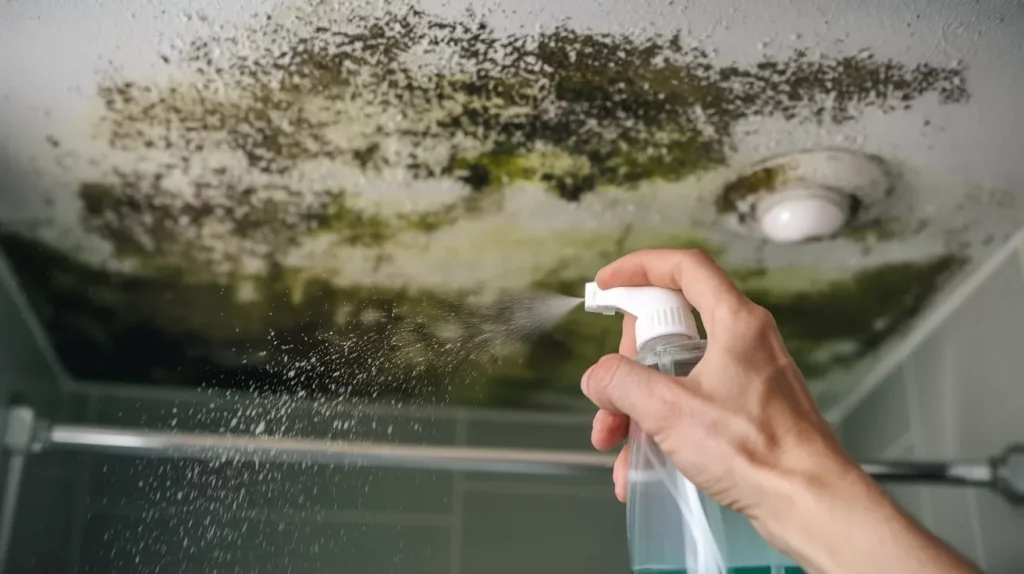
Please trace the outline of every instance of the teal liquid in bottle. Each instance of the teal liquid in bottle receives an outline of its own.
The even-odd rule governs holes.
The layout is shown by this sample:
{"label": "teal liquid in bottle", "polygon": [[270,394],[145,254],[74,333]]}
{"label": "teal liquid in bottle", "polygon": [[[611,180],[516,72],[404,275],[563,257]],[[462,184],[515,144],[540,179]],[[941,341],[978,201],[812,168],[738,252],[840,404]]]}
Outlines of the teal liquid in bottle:
{"label": "teal liquid in bottle", "polygon": [[[697,489],[666,457],[657,444],[633,421],[629,434],[630,453],[627,492],[627,528],[631,571],[635,574],[726,574],[722,509]],[[585,290],[585,307],[587,311],[608,314],[623,312],[636,316],[637,361],[670,376],[687,376],[704,355],[706,345],[699,335],[691,307],[680,292],[657,287],[624,287],[602,290],[594,283],[588,283]]]}

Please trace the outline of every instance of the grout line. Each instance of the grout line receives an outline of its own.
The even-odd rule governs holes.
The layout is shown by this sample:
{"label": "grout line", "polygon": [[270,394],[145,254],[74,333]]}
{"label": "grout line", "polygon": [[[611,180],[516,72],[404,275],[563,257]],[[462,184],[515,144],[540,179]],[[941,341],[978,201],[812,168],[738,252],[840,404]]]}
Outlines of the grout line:
{"label": "grout line", "polygon": [[1024,237],[1022,237],[1017,249],[1018,259],[1019,264],[1022,277],[1024,280]]}
{"label": "grout line", "polygon": [[826,418],[837,425],[844,419],[908,357],[960,307],[988,278],[994,274],[1007,259],[1015,254],[1024,242],[1024,227],[1015,233],[1012,238],[985,261],[972,273],[957,285],[923,317],[919,320],[907,334],[879,360],[877,364],[843,400],[826,414]]}
{"label": "grout line", "polygon": [[982,535],[980,518],[977,499],[978,494],[977,489],[970,489],[967,494],[968,498],[968,509],[969,519],[973,536],[972,536],[975,547],[977,559],[977,565],[983,572],[987,570],[984,540]]}
{"label": "grout line", "polygon": [[911,429],[895,441],[880,454],[883,459],[888,459],[905,458],[904,454],[908,449],[914,445],[914,435],[912,429]]}

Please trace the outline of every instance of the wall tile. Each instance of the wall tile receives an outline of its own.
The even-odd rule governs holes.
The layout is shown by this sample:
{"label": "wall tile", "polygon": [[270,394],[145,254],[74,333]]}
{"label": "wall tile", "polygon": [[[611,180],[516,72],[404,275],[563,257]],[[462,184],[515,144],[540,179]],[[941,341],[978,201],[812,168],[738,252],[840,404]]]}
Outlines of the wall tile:
{"label": "wall tile", "polygon": [[1024,419],[1020,405],[1024,404],[1024,378],[1019,358],[1024,356],[1024,279],[1019,260],[1014,258],[996,272],[974,296],[953,317],[953,322],[942,336],[955,338],[950,375],[956,383],[956,421],[961,452],[967,456],[988,456],[1002,450],[1011,440],[1024,440]]}
{"label": "wall tile", "polygon": [[981,490],[974,493],[974,499],[977,509],[977,515],[980,532],[980,543],[984,556],[986,572],[993,574],[1014,574],[1024,570],[1024,510],[1010,505],[1000,496],[988,491]]}
{"label": "wall tile", "polygon": [[74,559],[73,547],[78,517],[76,510],[82,493],[79,487],[80,477],[62,476],[47,472],[42,466],[30,461],[27,465],[20,493],[14,527],[8,570],[11,574],[34,573],[64,573]]}
{"label": "wall tile", "polygon": [[462,571],[466,574],[561,574],[580,572],[591,574],[622,574],[628,571],[624,507],[611,497],[603,501],[585,497],[531,493],[498,494],[487,492],[466,492],[464,502]]}
{"label": "wall tile", "polygon": [[859,458],[879,458],[891,447],[905,436],[911,428],[903,369],[898,369],[867,396],[867,398],[842,422],[840,434],[846,447],[853,456]]}
{"label": "wall tile", "polygon": [[[1014,359],[1024,353],[1024,279],[1018,259],[1011,259],[996,271],[908,360],[918,445],[917,454],[925,458],[974,459],[985,458],[999,452],[1007,443],[1024,438],[1024,417],[1020,416],[1019,404],[1024,404],[1024,382]],[[1019,513],[988,492],[955,487],[919,487],[924,505],[922,511],[930,528],[959,551],[993,573],[1016,572],[1024,562],[1019,552],[1020,532],[1024,532],[1024,519],[1016,518]]]}
{"label": "wall tile", "polygon": [[175,574],[187,572],[254,574],[300,573],[305,574],[449,574],[449,529],[436,526],[409,526],[385,524],[327,524],[308,521],[241,520],[229,514],[211,514],[148,512],[144,515],[106,513],[89,516],[79,574]]}
{"label": "wall tile", "polygon": [[929,521],[927,525],[932,532],[970,560],[980,564],[982,559],[981,550],[978,544],[978,535],[971,517],[973,512],[970,499],[970,491],[966,488],[954,486],[919,486],[924,502],[928,507]]}
{"label": "wall tile", "polygon": [[521,418],[505,417],[495,420],[478,419],[468,421],[467,441],[469,445],[511,448],[520,448],[583,451],[589,452],[593,450],[590,440],[591,419],[574,416],[559,420],[554,417],[533,417],[525,415]]}
{"label": "wall tile", "polygon": [[915,455],[922,458],[943,458],[954,456],[957,449],[954,430],[949,423],[953,412],[952,396],[955,390],[951,388],[952,382],[950,369],[948,363],[951,357],[947,351],[947,343],[953,343],[945,337],[933,335],[921,345],[907,360],[905,371],[912,402],[910,414],[915,436]]}
{"label": "wall tile", "polygon": [[454,473],[382,468],[357,468],[224,462],[175,461],[105,456],[94,461],[91,500],[92,507],[226,509],[231,511],[309,513],[350,511],[395,512],[426,514],[445,514],[451,511]]}
{"label": "wall tile", "polygon": [[[558,421],[555,417],[535,417],[527,414],[520,418],[506,416],[496,420],[477,419],[468,422],[466,441],[470,446],[523,449],[558,450],[597,453],[590,442],[591,426],[590,419],[577,416],[570,416]],[[591,474],[571,476],[542,476],[478,473],[466,473],[467,480],[471,482],[493,482],[567,486],[606,490],[609,497],[613,495],[611,469],[607,471],[595,471]]]}

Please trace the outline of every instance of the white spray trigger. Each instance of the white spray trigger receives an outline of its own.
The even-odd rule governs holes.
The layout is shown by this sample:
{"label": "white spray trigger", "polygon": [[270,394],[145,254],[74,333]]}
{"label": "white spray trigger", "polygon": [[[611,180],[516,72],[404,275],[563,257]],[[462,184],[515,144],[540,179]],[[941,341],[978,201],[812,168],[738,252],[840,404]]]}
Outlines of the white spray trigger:
{"label": "white spray trigger", "polygon": [[586,311],[610,315],[620,312],[628,313],[636,317],[636,340],[638,351],[646,343],[654,338],[666,335],[679,335],[697,339],[699,335],[691,306],[679,291],[665,288],[649,286],[635,287],[619,287],[606,290],[600,289],[595,282],[588,282],[585,287],[584,307]]}

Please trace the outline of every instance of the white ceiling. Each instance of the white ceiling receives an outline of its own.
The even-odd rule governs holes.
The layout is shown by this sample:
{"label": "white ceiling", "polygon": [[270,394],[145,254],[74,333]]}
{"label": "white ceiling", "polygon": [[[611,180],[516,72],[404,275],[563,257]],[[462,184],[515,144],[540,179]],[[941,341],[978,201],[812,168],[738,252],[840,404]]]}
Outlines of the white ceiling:
{"label": "white ceiling", "polygon": [[[713,64],[749,66],[765,58],[784,58],[805,49],[813,60],[869,52],[877,61],[964,68],[969,100],[944,106],[933,91],[913,99],[909,109],[885,110],[876,105],[856,106],[853,120],[839,125],[756,115],[735,122],[725,164],[672,181],[643,181],[629,191],[612,186],[587,194],[578,202],[564,201],[536,182],[521,182],[499,191],[501,206],[426,235],[402,234],[382,244],[351,244],[331,234],[310,235],[274,255],[299,278],[322,277],[343,287],[492,291],[528,287],[555,268],[559,279],[586,277],[616,249],[690,242],[715,246],[723,264],[732,269],[764,269],[759,285],[768,291],[789,293],[887,264],[924,261],[953,250],[970,260],[961,273],[970,274],[1021,225],[1024,139],[1024,11],[1012,0],[986,3],[920,0],[896,3],[882,0],[816,2],[811,0],[644,2],[507,0],[424,1],[419,5],[435,18],[466,21],[469,8],[497,34],[535,34],[562,22],[574,30],[643,36],[680,33],[688,44],[704,48]],[[96,92],[100,85],[129,80],[145,86],[185,85],[205,78],[175,57],[193,38],[209,38],[218,59],[226,61],[278,43],[284,46],[310,31],[304,3],[226,0],[213,6],[200,2],[14,0],[0,6],[0,222],[39,237],[89,265],[144,274],[137,261],[111,261],[108,243],[81,225],[80,183],[105,179],[113,169],[182,155],[181,149],[158,153],[110,149],[104,131],[110,113]],[[771,246],[732,234],[719,223],[713,202],[722,185],[748,164],[770,155],[831,145],[859,149],[885,158],[901,176],[887,215],[925,224],[924,229],[866,247],[862,240],[842,239],[800,246]],[[467,186],[449,176],[412,180],[397,171],[366,171],[344,159],[305,167],[298,181],[309,202],[335,182],[345,181],[347,204],[384,217],[434,208],[467,195]],[[860,360],[817,375],[816,392],[826,406],[838,404],[873,365],[879,352],[896,348],[891,338]],[[190,194],[211,164],[232,161],[228,151],[210,148],[187,151],[191,165],[164,192]],[[379,11],[376,3],[322,3],[318,24],[342,27],[352,14]],[[248,249],[220,236],[207,245],[255,276],[263,272]],[[361,108],[331,129],[345,137],[362,129],[361,118],[381,111]],[[264,187],[274,176],[232,168],[241,182]],[[270,21],[289,35],[269,39],[248,34]],[[224,90],[231,92],[236,76],[223,74]]]}

